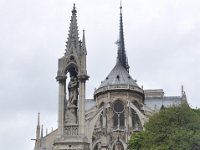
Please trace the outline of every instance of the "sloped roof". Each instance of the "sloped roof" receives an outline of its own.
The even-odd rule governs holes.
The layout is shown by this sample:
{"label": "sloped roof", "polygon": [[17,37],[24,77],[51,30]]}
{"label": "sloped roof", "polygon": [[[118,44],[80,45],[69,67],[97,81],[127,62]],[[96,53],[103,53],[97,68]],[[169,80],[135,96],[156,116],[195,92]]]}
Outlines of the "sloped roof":
{"label": "sloped roof", "polygon": [[106,78],[101,84],[99,88],[111,85],[128,85],[135,86],[139,87],[138,86],[135,80],[133,80],[133,79],[127,71],[121,64],[122,63],[116,63],[116,64],[112,70]]}

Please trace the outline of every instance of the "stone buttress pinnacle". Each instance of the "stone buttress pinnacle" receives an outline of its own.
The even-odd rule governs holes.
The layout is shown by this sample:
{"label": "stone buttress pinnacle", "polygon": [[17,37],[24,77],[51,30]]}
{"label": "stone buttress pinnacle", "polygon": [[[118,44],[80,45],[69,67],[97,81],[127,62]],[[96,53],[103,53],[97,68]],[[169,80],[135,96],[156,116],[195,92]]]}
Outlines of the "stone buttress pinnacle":
{"label": "stone buttress pinnacle", "polygon": [[38,112],[37,125],[36,134],[36,138],[37,140],[40,139],[40,113]]}
{"label": "stone buttress pinnacle", "polygon": [[40,112],[38,112],[38,121],[37,119],[38,123],[37,121],[37,126],[40,126]]}
{"label": "stone buttress pinnacle", "polygon": [[126,57],[125,44],[124,40],[123,25],[122,10],[122,5],[120,5],[120,24],[119,39],[117,43],[118,45],[118,50],[117,63],[120,63],[129,73],[129,68],[127,56]]}
{"label": "stone buttress pinnacle", "polygon": [[41,138],[43,138],[43,126],[42,124],[41,133]]}
{"label": "stone buttress pinnacle", "polygon": [[87,53],[86,47],[85,36],[85,30],[83,30],[82,45],[82,48],[84,49],[82,49],[86,55]]}

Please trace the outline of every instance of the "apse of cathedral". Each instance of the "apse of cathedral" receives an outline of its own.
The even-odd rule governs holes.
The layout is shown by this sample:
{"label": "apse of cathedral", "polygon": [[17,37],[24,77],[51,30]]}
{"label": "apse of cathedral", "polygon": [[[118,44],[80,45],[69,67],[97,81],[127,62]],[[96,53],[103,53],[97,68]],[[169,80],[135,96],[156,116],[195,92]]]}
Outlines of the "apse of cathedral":
{"label": "apse of cathedral", "polygon": [[145,122],[147,122],[149,117],[156,112],[165,107],[187,103],[186,95],[183,89],[181,91],[181,96],[165,96],[163,89],[153,89],[145,90],[137,84],[136,80],[129,74],[129,67],[127,55],[125,50],[122,11],[122,6],[120,6],[120,13],[119,38],[117,42],[117,61],[113,68],[96,90],[95,90],[93,99],[86,99],[86,83],[89,78],[87,71],[86,59],[87,53],[85,38],[85,33],[83,30],[83,36],[80,41],[78,30],[77,21],[77,11],[74,4],[73,8],[65,53],[58,61],[58,70],[56,79],[59,87],[58,100],[58,128],[48,134],[43,135],[43,128],[40,124],[40,117],[38,113],[38,123],[36,131],[35,150],[125,150],[129,139],[132,134],[142,131]]}

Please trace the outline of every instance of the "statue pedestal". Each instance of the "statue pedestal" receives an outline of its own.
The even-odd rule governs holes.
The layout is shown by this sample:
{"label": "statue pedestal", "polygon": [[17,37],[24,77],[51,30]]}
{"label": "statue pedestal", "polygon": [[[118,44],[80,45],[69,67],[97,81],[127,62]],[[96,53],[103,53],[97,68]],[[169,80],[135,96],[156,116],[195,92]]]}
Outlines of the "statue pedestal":
{"label": "statue pedestal", "polygon": [[72,104],[68,105],[65,111],[65,116],[64,129],[64,133],[62,137],[58,138],[55,140],[53,146],[54,144],[53,150],[89,150],[89,143],[87,137],[81,136],[79,132],[79,127],[80,127],[78,123],[77,114],[77,106],[76,106]]}
{"label": "statue pedestal", "polygon": [[66,126],[68,124],[77,124],[77,106],[68,106],[66,111],[65,114],[66,112],[65,117],[65,122]]}
{"label": "statue pedestal", "polygon": [[89,150],[89,144],[87,138],[85,138],[78,136],[66,136],[68,137],[64,137],[60,139],[55,140],[54,145],[54,146],[53,150]]}
{"label": "statue pedestal", "polygon": [[65,117],[64,132],[65,137],[66,136],[77,136],[78,134],[78,127],[79,127],[77,123],[77,106],[71,105],[73,106],[68,106],[66,111],[65,114],[66,112]]}

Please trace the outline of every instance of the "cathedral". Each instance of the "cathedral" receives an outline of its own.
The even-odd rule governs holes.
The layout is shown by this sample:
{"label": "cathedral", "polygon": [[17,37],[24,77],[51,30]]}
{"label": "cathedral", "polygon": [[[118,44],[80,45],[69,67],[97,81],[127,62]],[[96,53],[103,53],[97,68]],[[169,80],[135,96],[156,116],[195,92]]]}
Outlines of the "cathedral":
{"label": "cathedral", "polygon": [[163,108],[188,102],[183,87],[180,96],[165,96],[163,89],[144,89],[138,85],[136,81],[129,73],[129,67],[128,60],[125,49],[123,27],[122,6],[120,6],[119,38],[117,42],[117,61],[113,68],[94,92],[93,98],[89,99],[86,98],[86,84],[89,78],[87,71],[87,50],[85,40],[85,35],[84,30],[82,39],[80,41],[79,36],[77,22],[77,11],[74,4],[72,11],[72,14],[70,22],[69,32],[64,56],[58,59],[58,68],[56,80],[57,80],[59,89],[58,96],[58,128],[55,130],[44,136],[42,127],[40,124],[40,117],[38,113],[38,122],[36,132],[35,146],[34,150],[125,150],[129,139],[132,134],[142,131],[144,123],[146,122],[151,115]]}

